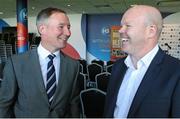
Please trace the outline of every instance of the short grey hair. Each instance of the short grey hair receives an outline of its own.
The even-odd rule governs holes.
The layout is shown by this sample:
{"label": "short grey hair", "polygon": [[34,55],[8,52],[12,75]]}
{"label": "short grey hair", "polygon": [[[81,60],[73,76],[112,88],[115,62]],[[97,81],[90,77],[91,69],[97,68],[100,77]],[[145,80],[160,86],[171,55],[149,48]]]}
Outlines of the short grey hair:
{"label": "short grey hair", "polygon": [[63,10],[58,8],[57,8],[50,7],[46,8],[40,11],[37,16],[36,21],[37,28],[40,24],[41,24],[47,21],[50,16],[55,13],[62,13],[66,14],[67,13]]}

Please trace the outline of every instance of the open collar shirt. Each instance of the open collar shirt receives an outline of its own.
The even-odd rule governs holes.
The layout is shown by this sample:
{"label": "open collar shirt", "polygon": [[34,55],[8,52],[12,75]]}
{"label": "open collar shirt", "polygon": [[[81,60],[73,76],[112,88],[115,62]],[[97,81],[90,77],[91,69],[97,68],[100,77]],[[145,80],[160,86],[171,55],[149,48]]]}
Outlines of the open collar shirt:
{"label": "open collar shirt", "polygon": [[126,118],[128,115],[129,110],[135,95],[140,84],[151,62],[157,53],[159,49],[158,45],[156,45],[152,50],[137,62],[137,70],[134,66],[130,57],[130,56],[127,57],[124,62],[128,68],[125,75],[119,90],[114,113],[114,117],[117,118]]}

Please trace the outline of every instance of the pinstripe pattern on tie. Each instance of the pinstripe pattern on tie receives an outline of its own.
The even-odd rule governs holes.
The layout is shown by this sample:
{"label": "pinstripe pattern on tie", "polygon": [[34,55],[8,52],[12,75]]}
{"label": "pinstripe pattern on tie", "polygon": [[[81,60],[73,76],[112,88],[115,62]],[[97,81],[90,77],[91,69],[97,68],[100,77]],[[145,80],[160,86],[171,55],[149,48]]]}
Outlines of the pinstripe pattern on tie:
{"label": "pinstripe pattern on tie", "polygon": [[56,79],[55,68],[53,64],[53,60],[55,56],[54,54],[50,54],[52,55],[48,55],[48,58],[51,60],[48,62],[47,71],[47,79],[46,90],[49,102],[51,104],[53,99],[56,88]]}

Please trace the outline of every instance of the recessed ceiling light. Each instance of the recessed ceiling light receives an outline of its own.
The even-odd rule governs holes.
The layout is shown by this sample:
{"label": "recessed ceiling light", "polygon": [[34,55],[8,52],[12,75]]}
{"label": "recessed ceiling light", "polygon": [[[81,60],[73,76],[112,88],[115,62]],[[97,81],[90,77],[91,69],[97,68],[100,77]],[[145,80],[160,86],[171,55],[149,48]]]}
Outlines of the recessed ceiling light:
{"label": "recessed ceiling light", "polygon": [[5,13],[1,12],[0,12],[1,15]]}
{"label": "recessed ceiling light", "polygon": [[34,8],[36,7],[32,6],[32,10],[36,9]]}
{"label": "recessed ceiling light", "polygon": [[134,7],[138,5],[137,4],[134,4],[130,5],[130,7]]}
{"label": "recessed ceiling light", "polygon": [[66,6],[70,7],[72,5],[69,4]]}

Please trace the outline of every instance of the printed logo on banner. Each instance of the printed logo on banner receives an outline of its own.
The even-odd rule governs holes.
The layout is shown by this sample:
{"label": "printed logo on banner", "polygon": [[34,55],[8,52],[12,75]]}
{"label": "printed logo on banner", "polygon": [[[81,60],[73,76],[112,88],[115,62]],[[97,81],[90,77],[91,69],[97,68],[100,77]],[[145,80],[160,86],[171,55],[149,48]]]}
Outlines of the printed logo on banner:
{"label": "printed logo on banner", "polygon": [[102,35],[109,35],[110,30],[108,29],[110,28],[104,27],[103,27],[101,31]]}
{"label": "printed logo on banner", "polygon": [[27,20],[27,9],[25,8],[21,10],[20,13],[20,20],[22,21]]}

